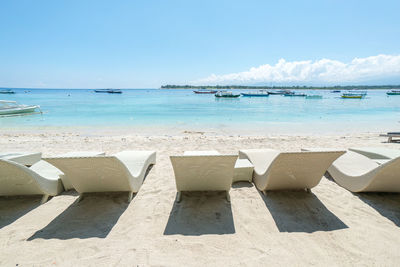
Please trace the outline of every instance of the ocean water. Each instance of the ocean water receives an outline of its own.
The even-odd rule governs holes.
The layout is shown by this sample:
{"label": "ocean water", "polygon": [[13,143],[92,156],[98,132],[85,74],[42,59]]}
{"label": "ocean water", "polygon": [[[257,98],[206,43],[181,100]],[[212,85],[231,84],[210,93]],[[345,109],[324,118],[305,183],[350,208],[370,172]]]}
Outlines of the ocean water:
{"label": "ocean water", "polygon": [[[310,91],[304,90],[298,90],[306,93],[323,95],[323,99],[306,99],[302,97],[286,97],[279,95],[271,95],[267,97],[241,97],[237,99],[224,99],[216,98],[212,95],[201,95],[195,94],[190,90],[175,90],[141,89],[123,90],[123,94],[106,94],[96,93],[92,90],[80,89],[14,89],[17,93],[13,95],[0,95],[0,99],[7,100],[15,100],[22,104],[33,104],[42,106],[43,115],[35,115],[0,118],[0,129],[34,127],[94,127],[110,129],[128,127],[151,129],[208,130],[227,132],[233,131],[247,133],[265,133],[273,131],[282,132],[315,132],[358,131],[365,132],[369,131],[400,130],[400,96],[387,96],[385,90],[369,90],[366,99],[340,99],[340,93],[332,93],[327,90]],[[232,90],[236,92],[246,92],[249,90]]]}

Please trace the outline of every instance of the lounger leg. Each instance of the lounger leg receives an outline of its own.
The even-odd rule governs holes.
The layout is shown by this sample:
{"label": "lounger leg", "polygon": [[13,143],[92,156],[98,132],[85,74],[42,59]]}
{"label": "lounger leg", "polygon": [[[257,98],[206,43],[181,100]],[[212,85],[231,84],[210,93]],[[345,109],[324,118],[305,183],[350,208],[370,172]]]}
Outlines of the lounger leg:
{"label": "lounger leg", "polygon": [[84,193],[81,193],[78,198],[77,203],[81,202],[82,201],[84,197]]}
{"label": "lounger leg", "polygon": [[305,189],[307,193],[311,193],[311,189],[309,188],[307,188]]}
{"label": "lounger leg", "polygon": [[230,201],[230,196],[229,191],[226,191],[226,198],[229,203]]}
{"label": "lounger leg", "polygon": [[46,203],[49,197],[49,195],[43,195],[41,200],[41,204],[42,204]]}
{"label": "lounger leg", "polygon": [[177,194],[176,198],[176,202],[179,203],[181,200],[182,196],[181,192],[178,191]]}
{"label": "lounger leg", "polygon": [[264,194],[262,195],[267,196],[267,191],[265,190],[261,192]]}
{"label": "lounger leg", "polygon": [[392,136],[388,137],[388,143],[391,143],[392,141],[392,137],[390,137]]}
{"label": "lounger leg", "polygon": [[128,201],[129,204],[133,198],[134,194],[134,192],[129,192]]}

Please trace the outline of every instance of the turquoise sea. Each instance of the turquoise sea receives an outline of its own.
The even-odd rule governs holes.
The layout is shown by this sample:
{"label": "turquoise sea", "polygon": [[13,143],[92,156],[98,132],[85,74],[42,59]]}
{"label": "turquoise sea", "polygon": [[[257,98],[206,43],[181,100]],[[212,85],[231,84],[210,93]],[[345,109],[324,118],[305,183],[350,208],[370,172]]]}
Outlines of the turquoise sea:
{"label": "turquoise sea", "polygon": [[[286,97],[279,95],[271,95],[267,97],[241,97],[237,99],[224,99],[216,98],[212,95],[198,95],[189,90],[132,89],[124,90],[122,94],[106,94],[96,93],[92,90],[83,89],[12,89],[17,93],[12,95],[0,95],[0,99],[7,100],[15,100],[22,104],[31,104],[40,105],[43,115],[35,115],[0,118],[0,129],[9,129],[31,127],[95,127],[111,129],[121,127],[129,127],[139,129],[151,129],[204,130],[230,132],[256,133],[281,132],[293,133],[300,132],[317,132],[356,131],[360,132],[394,130],[400,130],[400,96],[387,96],[385,90],[369,90],[366,99],[340,99],[340,93],[333,93],[327,90],[298,90],[306,93],[323,95],[323,99],[306,99],[302,97]],[[249,90],[232,90],[239,92],[246,92]]]}

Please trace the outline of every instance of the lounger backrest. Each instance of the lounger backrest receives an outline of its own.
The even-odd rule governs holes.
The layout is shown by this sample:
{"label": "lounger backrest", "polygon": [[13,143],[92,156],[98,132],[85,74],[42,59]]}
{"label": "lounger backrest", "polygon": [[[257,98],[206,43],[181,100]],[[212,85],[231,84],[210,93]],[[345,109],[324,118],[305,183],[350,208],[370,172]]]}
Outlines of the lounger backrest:
{"label": "lounger backrest", "polygon": [[[281,152],[272,162],[267,171],[267,178],[263,180],[265,184],[261,190],[285,190],[305,188],[312,188],[317,185],[331,164],[339,157],[345,153],[345,151],[334,151],[332,152]],[[254,178],[256,181],[257,177]]]}
{"label": "lounger backrest", "polygon": [[234,170],[234,166],[238,156],[236,155],[210,155],[208,156],[172,156],[170,157],[175,176],[177,191],[229,191],[231,187]]}
{"label": "lounger backrest", "polygon": [[102,192],[125,191],[130,191],[130,180],[132,177],[126,167],[120,160],[113,156],[94,156],[92,157],[64,157],[44,158],[44,160],[55,166],[63,172],[77,192],[81,193],[88,192]]}
{"label": "lounger backrest", "polygon": [[43,194],[43,192],[40,188],[38,181],[40,181],[40,177],[34,172],[28,168],[22,165],[15,162],[3,159],[0,159],[0,196],[19,195],[36,195]]}
{"label": "lounger backrest", "polygon": [[378,147],[363,147],[359,148],[355,147],[357,148],[349,148],[350,151],[353,151],[360,154],[365,156],[371,159],[393,159],[400,156],[400,150],[398,149],[393,149]]}
{"label": "lounger backrest", "polygon": [[400,192],[400,156],[383,164],[378,167],[369,174],[369,177],[371,177],[371,181],[368,185],[363,191],[378,192]]}

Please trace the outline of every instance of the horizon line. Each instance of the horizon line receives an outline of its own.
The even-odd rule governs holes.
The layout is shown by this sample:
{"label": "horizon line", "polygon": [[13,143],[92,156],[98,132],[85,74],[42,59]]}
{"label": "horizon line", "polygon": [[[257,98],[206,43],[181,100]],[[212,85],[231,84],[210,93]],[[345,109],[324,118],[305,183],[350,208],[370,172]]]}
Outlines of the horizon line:
{"label": "horizon line", "polygon": [[[359,84],[337,85],[323,85],[319,86],[301,85],[237,85],[233,84],[229,85],[193,85],[187,84],[183,85],[173,84],[165,84],[167,85],[162,85],[157,88],[153,87],[135,88],[108,87],[88,88],[61,88],[39,87],[0,87],[0,89],[38,89],[61,90],[68,90],[66,89],[75,90],[85,90],[108,89],[118,89],[125,90],[158,89],[173,89],[173,86],[182,87],[195,87],[193,88],[200,87],[255,87],[253,88],[262,87],[266,87],[270,88],[277,87],[288,87],[321,88],[347,87],[400,87],[400,84],[385,84],[365,85]],[[168,86],[171,88],[162,88]]]}

